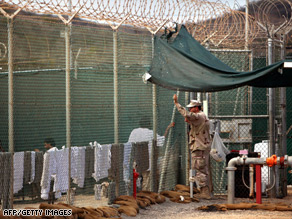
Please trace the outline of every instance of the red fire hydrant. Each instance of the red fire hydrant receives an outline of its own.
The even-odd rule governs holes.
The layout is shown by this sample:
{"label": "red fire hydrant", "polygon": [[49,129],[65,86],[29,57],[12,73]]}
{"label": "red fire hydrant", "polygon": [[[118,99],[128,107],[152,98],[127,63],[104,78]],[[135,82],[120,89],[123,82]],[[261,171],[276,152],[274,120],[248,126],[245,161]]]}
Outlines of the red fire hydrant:
{"label": "red fire hydrant", "polygon": [[134,167],[133,170],[133,196],[136,200],[136,195],[137,187],[136,183],[139,176],[139,175],[138,171],[137,173]]}

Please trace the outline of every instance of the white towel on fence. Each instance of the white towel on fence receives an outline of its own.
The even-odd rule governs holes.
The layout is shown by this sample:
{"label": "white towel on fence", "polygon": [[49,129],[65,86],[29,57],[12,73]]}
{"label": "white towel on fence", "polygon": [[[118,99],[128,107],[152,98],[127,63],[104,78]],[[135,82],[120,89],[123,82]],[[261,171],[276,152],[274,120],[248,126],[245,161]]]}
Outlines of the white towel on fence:
{"label": "white towel on fence", "polygon": [[24,152],[17,152],[15,153],[14,154],[13,160],[14,174],[13,192],[15,194],[19,192],[23,187],[23,183],[24,169]]}
{"label": "white towel on fence", "polygon": [[31,175],[30,182],[28,183],[32,183],[34,181],[35,175],[35,152],[33,151],[31,151]]}
{"label": "white towel on fence", "polygon": [[73,180],[73,183],[77,184],[78,186],[82,188],[84,187],[85,173],[85,147],[71,147],[71,176]]}
{"label": "white towel on fence", "polygon": [[57,164],[56,169],[57,167],[56,176],[56,180],[54,186],[54,191],[57,192],[58,192],[58,194],[62,193],[67,192],[67,191],[69,187],[69,150],[68,148],[64,148],[64,149],[58,151],[57,154]]}
{"label": "white towel on fence", "polygon": [[130,154],[131,156],[132,143],[130,142],[128,142],[124,144],[124,152],[123,169],[123,173],[124,181],[127,182],[129,180],[130,176],[130,170],[132,170],[132,168],[130,166],[130,157],[131,159]]}
{"label": "white towel on fence", "polygon": [[[64,190],[68,189],[68,166],[66,168],[66,163],[68,164],[68,158],[66,162],[66,156],[67,158],[68,156],[68,150],[69,149],[65,150],[64,149],[59,151],[56,147],[49,149],[44,155],[43,170],[41,182],[41,198],[45,200],[47,200],[49,195],[51,179],[52,180],[54,181],[54,186],[53,190],[55,193],[55,198],[60,198],[61,196],[61,189]],[[67,189],[66,186],[66,182],[67,184]],[[64,166],[60,165],[65,165],[65,168]],[[66,153],[67,150],[67,155]]]}
{"label": "white towel on fence", "polygon": [[94,172],[92,175],[95,180],[98,181],[103,178],[109,177],[108,176],[108,170],[111,166],[111,145],[102,145],[98,144],[95,148],[95,157]]}

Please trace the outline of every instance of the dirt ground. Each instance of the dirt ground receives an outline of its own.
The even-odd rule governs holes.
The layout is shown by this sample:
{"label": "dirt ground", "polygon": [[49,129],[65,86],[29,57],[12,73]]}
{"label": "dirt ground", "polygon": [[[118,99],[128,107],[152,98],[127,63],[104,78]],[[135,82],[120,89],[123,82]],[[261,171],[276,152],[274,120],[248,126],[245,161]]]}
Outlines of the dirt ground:
{"label": "dirt ground", "polygon": [[[202,200],[198,203],[194,202],[187,204],[180,204],[172,202],[168,200],[164,203],[160,205],[152,205],[149,209],[145,210],[140,210],[140,213],[135,217],[138,219],[173,219],[189,219],[193,218],[198,219],[235,219],[239,218],[256,219],[292,219],[292,211],[281,212],[279,211],[250,210],[230,210],[226,211],[206,212],[196,209],[204,205],[221,204],[227,203],[227,197],[216,197],[212,200]],[[272,202],[276,203],[283,202],[292,204],[292,200],[291,195],[289,201],[287,198],[278,200],[273,200],[267,199],[262,202]],[[241,199],[235,199],[235,203],[246,202],[255,202],[255,200]],[[122,218],[126,219],[130,219],[132,217],[123,216]]]}
{"label": "dirt ground", "polygon": [[[145,210],[141,209],[139,213],[135,218],[140,219],[188,219],[192,218],[201,219],[234,219],[238,218],[257,219],[292,219],[292,211],[278,211],[256,210],[230,210],[226,211],[206,212],[197,209],[200,207],[206,205],[219,204],[223,204],[227,203],[227,196],[214,196],[212,200],[200,200],[200,202],[193,202],[188,204],[184,204],[176,203],[169,201],[169,198],[165,203],[152,205]],[[81,195],[75,197],[74,204],[76,206],[82,207],[83,206],[90,206],[94,207],[103,206],[107,205],[107,199],[103,199],[99,201],[95,200],[93,196],[79,196]],[[292,205],[292,186],[288,186],[288,195],[282,199],[262,198],[262,203],[284,203],[288,205]],[[235,198],[235,203],[245,202],[250,203],[254,203],[257,201],[254,199],[242,198]],[[14,204],[14,208],[20,209],[28,206],[33,207],[38,207],[39,203],[32,204]],[[122,214],[122,219],[132,219],[134,218]]]}

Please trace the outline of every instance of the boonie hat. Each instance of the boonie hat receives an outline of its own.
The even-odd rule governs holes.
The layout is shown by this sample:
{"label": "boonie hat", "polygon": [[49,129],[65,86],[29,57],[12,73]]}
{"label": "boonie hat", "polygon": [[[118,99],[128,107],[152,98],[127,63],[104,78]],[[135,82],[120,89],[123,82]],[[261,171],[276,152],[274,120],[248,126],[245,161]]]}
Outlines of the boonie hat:
{"label": "boonie hat", "polygon": [[201,106],[202,105],[200,101],[196,100],[191,100],[191,102],[185,107],[189,107],[192,108],[190,107]]}

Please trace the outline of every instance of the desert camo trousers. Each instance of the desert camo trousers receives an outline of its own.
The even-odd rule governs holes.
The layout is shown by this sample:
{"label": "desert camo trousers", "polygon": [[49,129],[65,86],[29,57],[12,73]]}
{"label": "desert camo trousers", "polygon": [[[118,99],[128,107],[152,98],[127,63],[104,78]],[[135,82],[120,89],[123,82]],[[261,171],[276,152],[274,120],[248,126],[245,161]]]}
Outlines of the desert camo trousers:
{"label": "desert camo trousers", "polygon": [[196,170],[196,180],[198,181],[199,185],[196,185],[202,187],[206,186],[210,186],[209,183],[210,178],[209,173],[209,155],[210,151],[208,150],[194,150],[196,151],[192,151],[191,158],[192,156],[192,169],[195,170]]}

